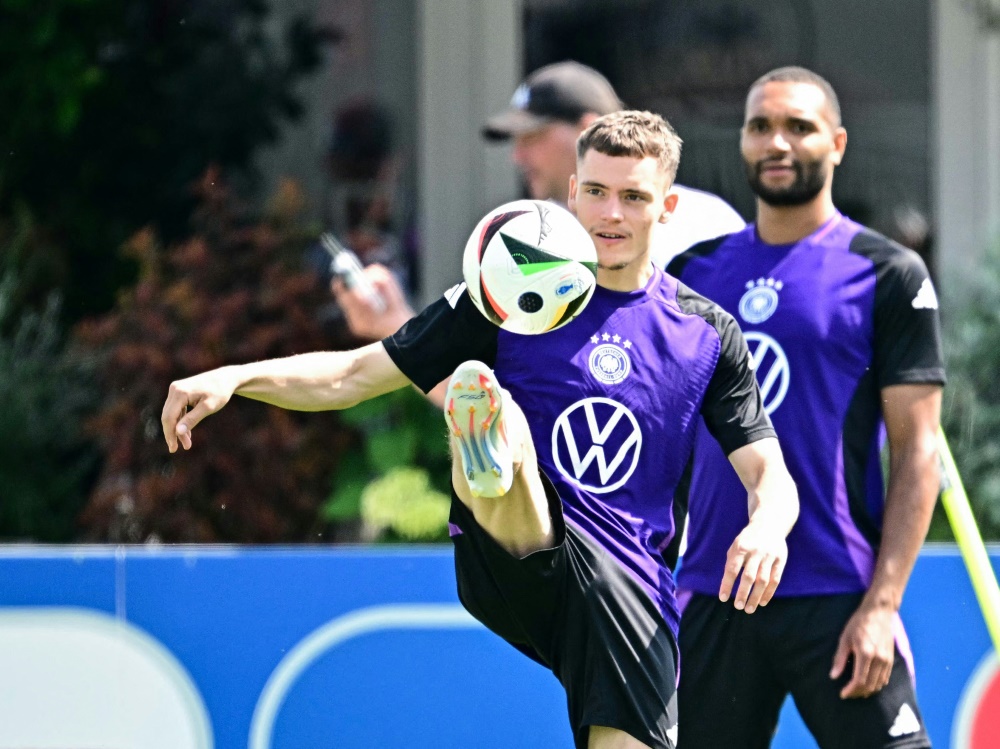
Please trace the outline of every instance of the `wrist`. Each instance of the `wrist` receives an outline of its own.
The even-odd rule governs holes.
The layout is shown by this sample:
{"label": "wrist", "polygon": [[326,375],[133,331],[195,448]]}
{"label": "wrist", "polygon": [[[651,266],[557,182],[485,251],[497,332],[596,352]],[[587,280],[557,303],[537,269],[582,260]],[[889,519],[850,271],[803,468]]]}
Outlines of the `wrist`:
{"label": "wrist", "polygon": [[880,588],[870,588],[862,600],[861,607],[868,610],[875,610],[888,611],[895,614],[900,609],[902,595],[893,590]]}
{"label": "wrist", "polygon": [[219,373],[228,388],[235,394],[251,385],[255,376],[251,369],[252,364],[242,364],[238,365],[227,365],[220,368]]}
{"label": "wrist", "polygon": [[796,517],[788,512],[783,512],[780,508],[762,507],[759,504],[750,517],[747,528],[756,528],[780,535],[784,538],[788,536],[794,524]]}

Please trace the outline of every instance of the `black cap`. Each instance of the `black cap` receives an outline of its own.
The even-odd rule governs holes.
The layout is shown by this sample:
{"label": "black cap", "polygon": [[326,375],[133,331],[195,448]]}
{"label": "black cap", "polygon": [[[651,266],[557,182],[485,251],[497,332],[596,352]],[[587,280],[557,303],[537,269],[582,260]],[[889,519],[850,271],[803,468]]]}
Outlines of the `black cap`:
{"label": "black cap", "polygon": [[548,65],[533,72],[517,89],[512,97],[510,109],[489,119],[481,132],[488,140],[505,140],[513,136],[533,130],[554,121],[577,122],[585,113],[606,114],[622,109],[623,105],[608,80],[595,70],[579,63],[568,61]]}

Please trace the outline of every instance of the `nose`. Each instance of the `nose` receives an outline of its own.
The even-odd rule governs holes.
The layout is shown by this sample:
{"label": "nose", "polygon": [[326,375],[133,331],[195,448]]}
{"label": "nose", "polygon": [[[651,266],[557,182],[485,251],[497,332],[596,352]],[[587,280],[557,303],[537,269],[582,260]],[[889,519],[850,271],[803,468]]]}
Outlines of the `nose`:
{"label": "nose", "polygon": [[776,129],[770,140],[769,145],[770,150],[782,153],[789,151],[791,147],[789,142],[782,130]]}
{"label": "nose", "polygon": [[604,201],[602,214],[602,218],[606,221],[611,221],[615,222],[623,220],[623,216],[622,203],[619,197],[615,195],[611,195]]}

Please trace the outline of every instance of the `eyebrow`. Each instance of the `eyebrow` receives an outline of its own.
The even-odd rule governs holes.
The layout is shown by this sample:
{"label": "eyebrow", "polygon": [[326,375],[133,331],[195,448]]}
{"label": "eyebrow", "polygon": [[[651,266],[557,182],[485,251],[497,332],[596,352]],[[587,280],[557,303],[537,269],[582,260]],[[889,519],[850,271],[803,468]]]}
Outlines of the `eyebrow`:
{"label": "eyebrow", "polygon": [[[817,127],[817,121],[795,116],[790,116],[783,119],[784,121],[791,124],[799,124],[806,125],[810,127]],[[753,124],[768,123],[772,121],[769,117],[762,115],[757,115],[747,120],[744,126],[748,126]]]}
{"label": "eyebrow", "polygon": [[[640,188],[632,187],[625,187],[619,191],[628,194],[635,194],[645,196],[652,195],[649,192]],[[580,182],[580,187],[598,187],[606,190],[610,190],[609,186],[594,180]]]}
{"label": "eyebrow", "polygon": [[787,122],[794,124],[800,124],[805,125],[811,127],[818,127],[818,123],[814,120],[798,117],[793,116],[788,118],[787,117]]}

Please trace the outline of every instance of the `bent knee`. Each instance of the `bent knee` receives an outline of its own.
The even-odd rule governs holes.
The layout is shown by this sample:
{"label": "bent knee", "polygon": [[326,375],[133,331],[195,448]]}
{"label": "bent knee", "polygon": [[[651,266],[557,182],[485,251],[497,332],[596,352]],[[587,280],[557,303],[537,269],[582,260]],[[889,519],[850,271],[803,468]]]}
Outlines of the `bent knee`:
{"label": "bent knee", "polygon": [[591,725],[589,729],[588,749],[650,749],[650,747],[624,731],[604,726]]}

